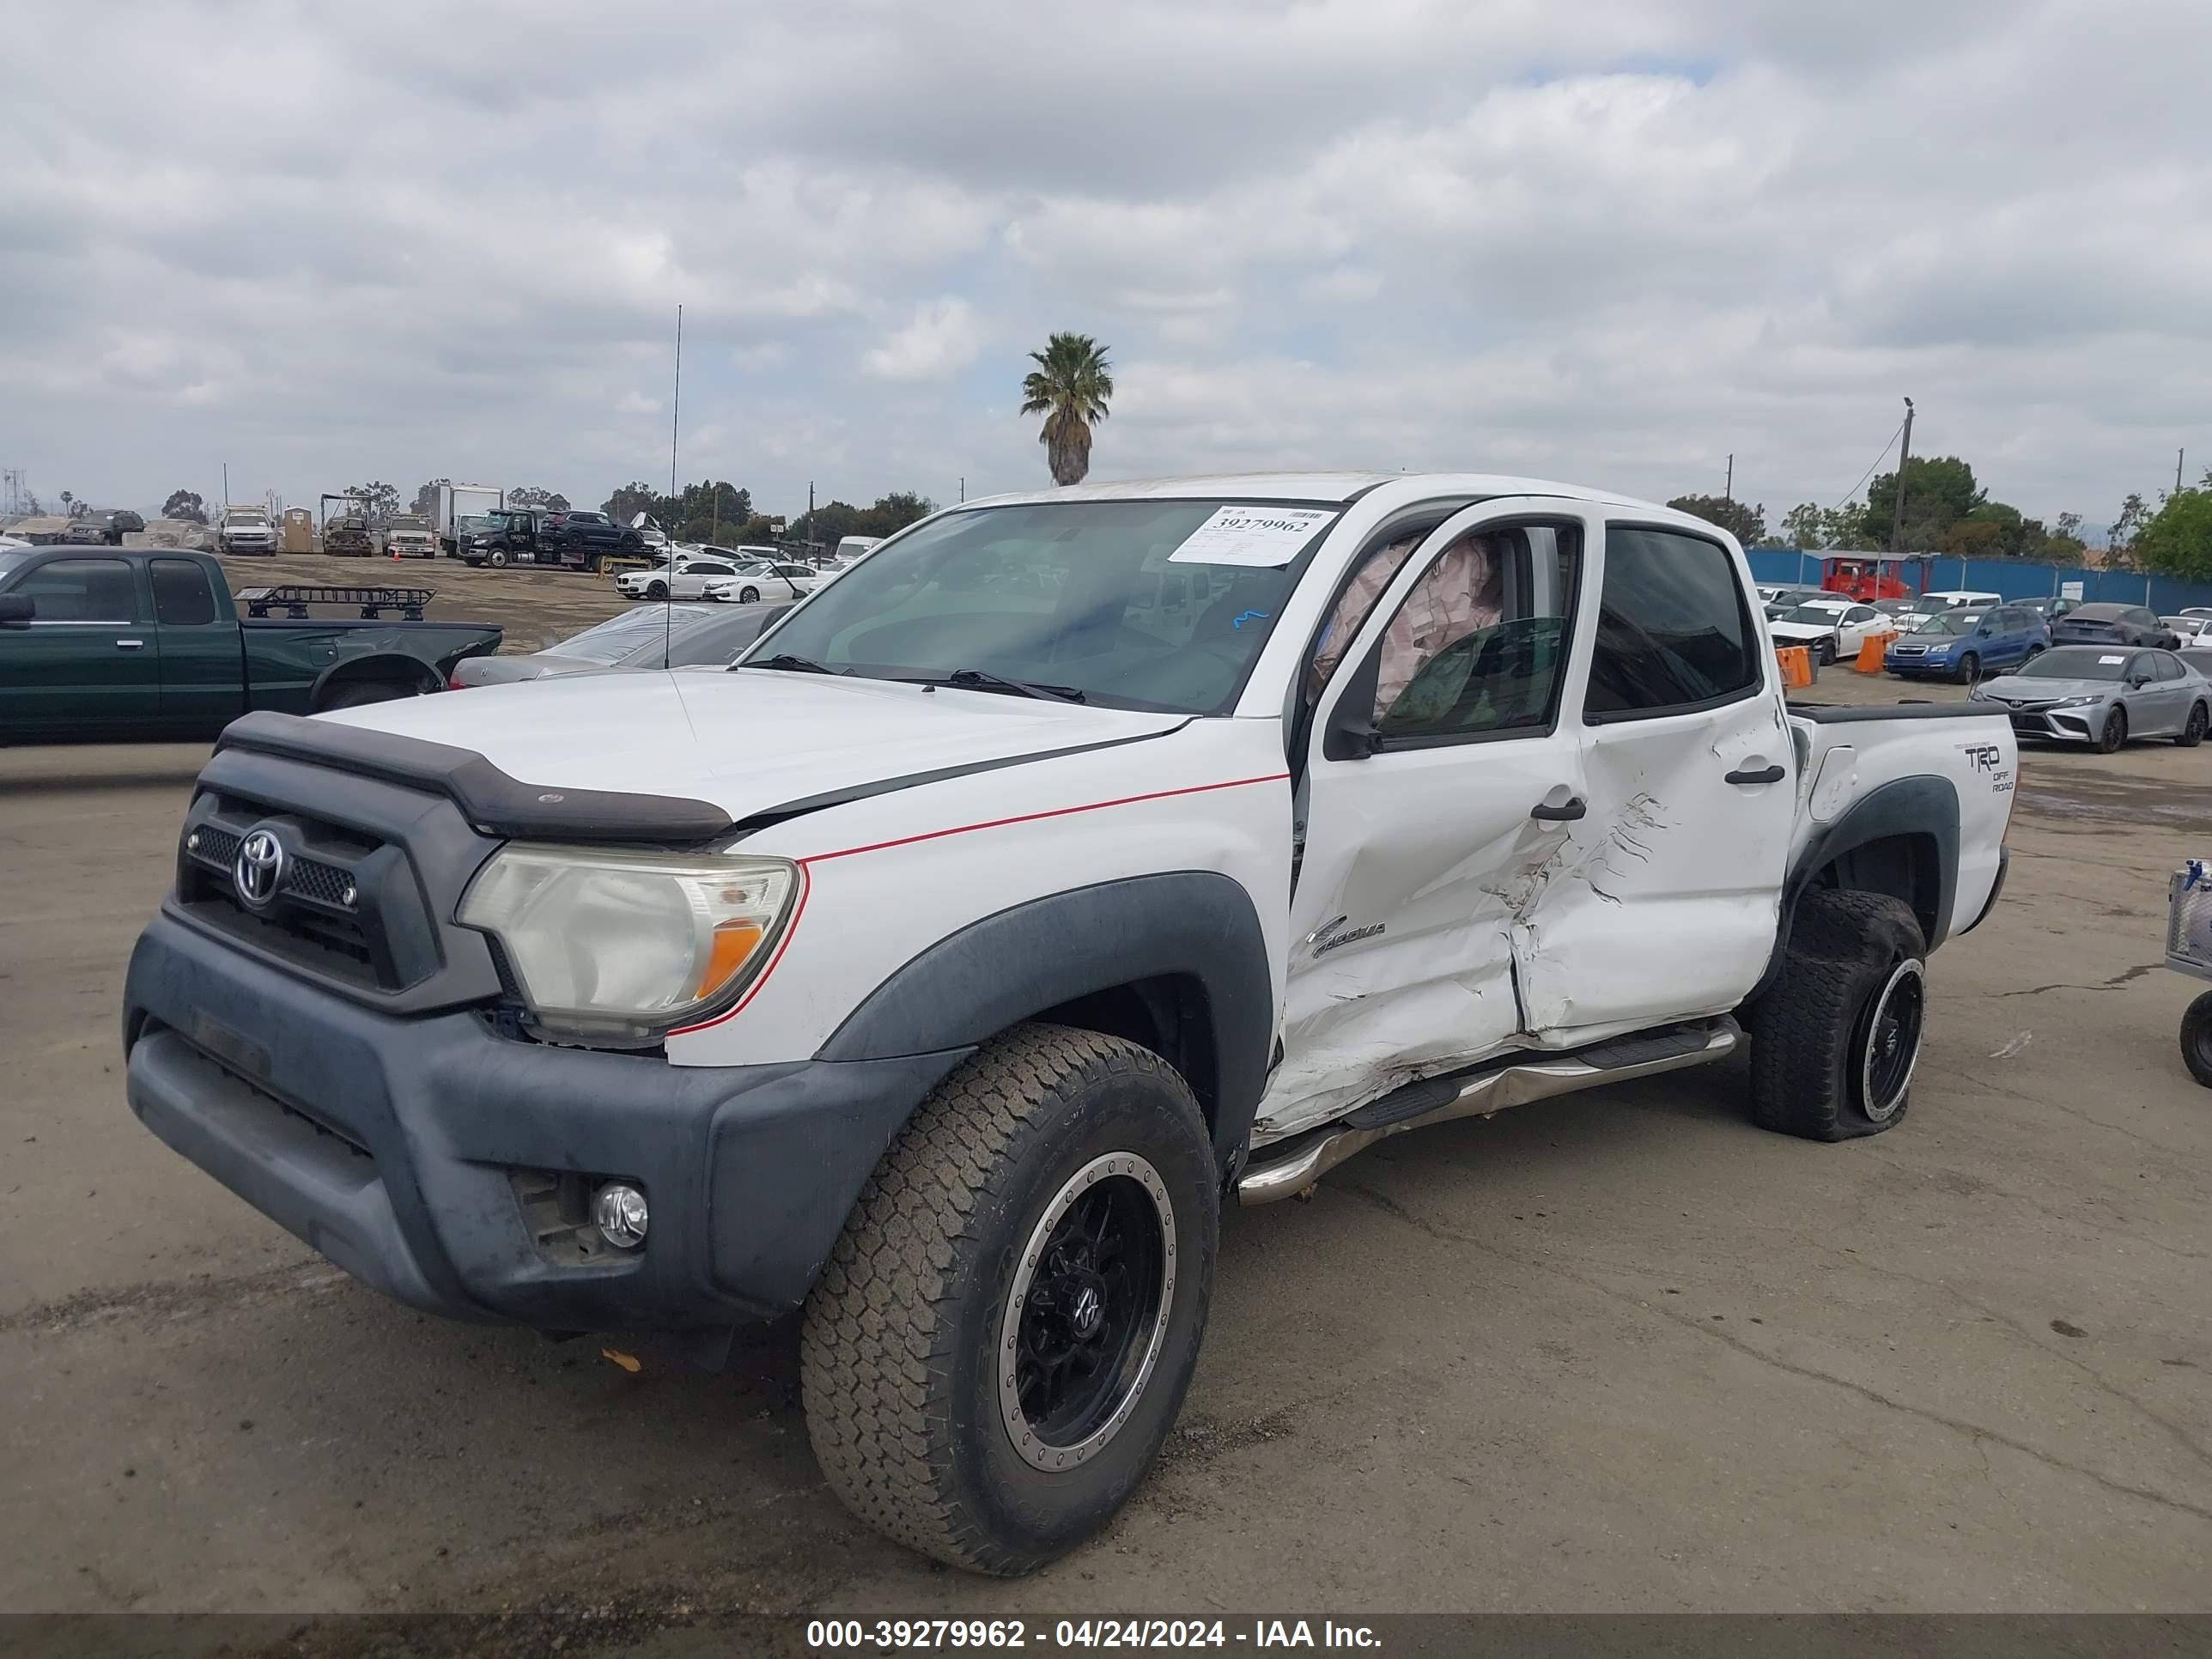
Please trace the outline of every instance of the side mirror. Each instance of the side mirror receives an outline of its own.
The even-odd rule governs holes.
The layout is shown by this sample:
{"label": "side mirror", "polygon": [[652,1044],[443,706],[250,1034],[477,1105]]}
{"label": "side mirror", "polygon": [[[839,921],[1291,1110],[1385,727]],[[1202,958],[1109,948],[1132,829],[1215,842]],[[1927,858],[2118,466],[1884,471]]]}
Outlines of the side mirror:
{"label": "side mirror", "polygon": [[2131,689],[2143,689],[2151,684],[2151,676],[2140,674],[2130,677],[2128,684]]}
{"label": "side mirror", "polygon": [[0,627],[13,629],[27,629],[35,614],[35,599],[27,594],[0,594]]}

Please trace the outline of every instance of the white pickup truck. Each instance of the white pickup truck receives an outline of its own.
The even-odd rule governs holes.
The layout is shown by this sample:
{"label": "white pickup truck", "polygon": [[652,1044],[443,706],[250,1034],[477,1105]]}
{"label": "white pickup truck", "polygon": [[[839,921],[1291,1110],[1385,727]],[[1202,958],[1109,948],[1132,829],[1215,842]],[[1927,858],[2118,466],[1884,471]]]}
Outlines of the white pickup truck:
{"label": "white pickup truck", "polygon": [[232,725],[204,771],[179,839],[176,889],[137,945],[125,993],[129,1102],[152,1132],[356,1276],[419,1309],[554,1331],[678,1331],[712,1364],[741,1322],[803,1311],[803,1395],[822,1468],[853,1510],[892,1537],[969,1569],[1025,1571],[1092,1534],[1140,1481],[1176,1418],[1205,1326],[1222,1204],[1291,1196],[1372,1141],[1443,1120],[1719,1060],[1748,1039],[1750,1118],[1815,1141],[1877,1133],[1901,1120],[1921,1037],[1928,954],[1985,915],[2001,888],[2016,754],[2002,714],[1978,705],[1790,708],[1738,545],[1698,519],[1589,489],[1484,476],[1316,475],[1091,485],[963,505],[912,526],[801,603],[732,669],[546,681],[301,719],[256,713]]}

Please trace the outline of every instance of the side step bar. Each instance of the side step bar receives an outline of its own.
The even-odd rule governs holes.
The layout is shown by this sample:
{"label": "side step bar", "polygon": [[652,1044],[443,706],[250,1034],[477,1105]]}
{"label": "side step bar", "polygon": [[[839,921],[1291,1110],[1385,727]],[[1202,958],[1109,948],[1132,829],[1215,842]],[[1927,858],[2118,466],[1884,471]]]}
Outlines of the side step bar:
{"label": "side step bar", "polygon": [[1732,1054],[1741,1042],[1741,1030],[1732,1018],[1674,1032],[1620,1039],[1573,1054],[1516,1061],[1474,1073],[1422,1079],[1299,1139],[1272,1158],[1264,1153],[1238,1180],[1237,1193],[1242,1205],[1255,1206],[1291,1197],[1311,1186],[1322,1175],[1375,1143],[1407,1131],[1587,1089],[1711,1063]]}

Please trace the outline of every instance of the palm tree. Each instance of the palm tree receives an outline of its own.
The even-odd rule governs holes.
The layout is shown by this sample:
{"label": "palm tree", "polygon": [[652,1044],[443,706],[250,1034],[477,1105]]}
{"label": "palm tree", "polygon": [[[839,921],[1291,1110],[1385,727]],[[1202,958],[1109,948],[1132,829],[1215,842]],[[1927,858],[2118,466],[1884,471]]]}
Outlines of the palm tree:
{"label": "palm tree", "polygon": [[1105,349],[1090,337],[1071,333],[1054,333],[1044,350],[1030,354],[1039,368],[1024,377],[1021,413],[1046,415],[1039,440],[1047,446],[1049,469],[1057,484],[1065,486],[1080,483],[1089,470],[1093,425],[1107,417],[1114,386]]}

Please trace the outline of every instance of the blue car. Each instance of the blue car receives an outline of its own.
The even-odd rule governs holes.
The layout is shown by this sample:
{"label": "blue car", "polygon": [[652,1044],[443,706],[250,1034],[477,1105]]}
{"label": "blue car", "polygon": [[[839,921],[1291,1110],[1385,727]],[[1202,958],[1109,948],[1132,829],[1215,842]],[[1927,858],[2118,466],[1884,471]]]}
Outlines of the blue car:
{"label": "blue car", "polygon": [[1920,618],[1893,641],[1884,653],[1884,670],[1904,678],[1942,678],[1971,683],[1994,670],[2019,665],[2050,648],[2049,626],[2039,614],[2024,605],[2002,605],[1992,607],[1953,609]]}

